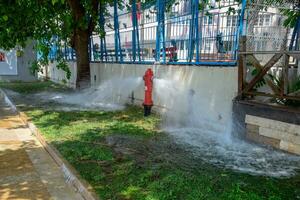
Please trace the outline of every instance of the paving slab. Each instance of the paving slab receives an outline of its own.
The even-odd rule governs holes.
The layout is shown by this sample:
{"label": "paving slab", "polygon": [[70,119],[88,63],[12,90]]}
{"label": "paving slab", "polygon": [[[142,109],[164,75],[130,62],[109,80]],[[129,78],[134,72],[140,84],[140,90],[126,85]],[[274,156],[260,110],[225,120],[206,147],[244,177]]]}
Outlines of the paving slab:
{"label": "paving slab", "polygon": [[81,195],[74,190],[75,189],[66,183],[62,172],[58,166],[38,141],[32,134],[29,128],[28,129],[18,115],[0,98],[0,199],[3,200],[76,200],[82,200]]}

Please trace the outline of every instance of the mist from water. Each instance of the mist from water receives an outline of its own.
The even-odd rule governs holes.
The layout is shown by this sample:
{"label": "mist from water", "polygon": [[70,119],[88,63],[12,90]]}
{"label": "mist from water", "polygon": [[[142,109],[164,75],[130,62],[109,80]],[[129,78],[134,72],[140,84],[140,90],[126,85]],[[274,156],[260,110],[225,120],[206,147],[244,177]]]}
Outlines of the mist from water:
{"label": "mist from water", "polygon": [[[232,108],[232,102],[222,102],[224,106],[224,110],[218,109],[220,106],[218,100],[213,99],[221,95],[209,88],[201,94],[197,94],[194,89],[189,89],[185,83],[173,79],[156,79],[154,82],[154,92],[160,104],[167,107],[163,114],[165,121],[163,126],[164,130],[172,136],[177,144],[182,145],[187,149],[195,156],[211,164],[222,167],[256,175],[260,175],[276,177],[288,177],[296,174],[300,167],[300,156],[293,155],[276,150],[270,147],[257,145],[234,137],[232,135],[239,135],[233,131]],[[201,91],[201,88],[197,88],[197,91]]]}
{"label": "mist from water", "polygon": [[60,104],[64,104],[64,110],[91,110],[89,109],[112,110],[110,111],[124,109],[125,104],[128,102],[128,99],[133,91],[141,84],[143,78],[120,78],[116,77],[103,82],[99,87],[93,88],[89,88],[68,93],[54,93],[44,92],[36,95],[46,101],[52,101]]}

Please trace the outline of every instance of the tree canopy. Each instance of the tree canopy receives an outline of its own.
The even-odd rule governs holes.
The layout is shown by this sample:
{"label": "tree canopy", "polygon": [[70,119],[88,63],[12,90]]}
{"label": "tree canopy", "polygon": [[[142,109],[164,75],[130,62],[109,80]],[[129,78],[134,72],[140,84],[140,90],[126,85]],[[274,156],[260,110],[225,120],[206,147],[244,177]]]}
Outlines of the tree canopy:
{"label": "tree canopy", "polygon": [[[88,44],[90,35],[95,31],[100,32],[99,19],[99,12],[105,12],[105,10],[100,8],[106,8],[107,5],[112,4],[113,0],[0,0],[0,47],[6,49],[14,48],[17,46],[24,47],[29,39],[38,41],[37,47],[37,51],[41,52],[41,59],[42,63],[46,64],[49,63],[48,56],[51,46],[56,43],[66,42],[70,46],[75,49],[77,57],[77,64],[79,71],[85,70],[88,71],[89,67]],[[60,64],[58,66],[63,67],[66,65],[61,64],[65,61],[58,55],[57,59]]]}

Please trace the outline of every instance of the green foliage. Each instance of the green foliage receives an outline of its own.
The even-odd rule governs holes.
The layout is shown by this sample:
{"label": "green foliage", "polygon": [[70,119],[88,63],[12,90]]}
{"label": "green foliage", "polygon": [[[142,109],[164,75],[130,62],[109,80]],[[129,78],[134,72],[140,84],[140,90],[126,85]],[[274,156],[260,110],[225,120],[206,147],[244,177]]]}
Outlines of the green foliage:
{"label": "green foliage", "polygon": [[287,17],[285,21],[284,22],[284,26],[292,28],[295,27],[297,20],[300,16],[300,10],[293,10],[285,9],[281,9],[281,11],[283,14],[283,15]]}
{"label": "green foliage", "polygon": [[[36,49],[40,54],[39,60],[33,64],[31,71],[35,73],[40,70],[39,67],[48,64],[50,60],[48,58],[51,46],[55,45],[59,49],[65,45],[70,46],[76,50],[77,54],[81,45],[74,45],[82,32],[88,32],[89,35],[96,31],[102,35],[105,35],[104,30],[99,24],[99,12],[107,13],[106,7],[114,1],[112,0],[101,0],[101,9],[99,9],[100,1],[96,0],[46,0],[42,1],[38,0],[10,0],[6,1],[0,1],[0,48],[7,49],[11,49],[17,47],[25,47],[29,39],[37,41]],[[54,58],[58,63],[58,65],[56,65],[67,72],[67,78],[70,77],[69,72],[70,72],[64,65],[65,63],[61,55]],[[89,59],[86,57],[82,57],[82,59]],[[120,0],[120,6],[122,3]]]}
{"label": "green foliage", "polygon": [[[293,94],[293,96],[300,96],[300,76],[299,76],[289,85],[288,90],[288,92]],[[289,100],[287,99],[282,102],[284,105],[296,107],[300,107],[300,101],[294,100]]]}
{"label": "green foliage", "polygon": [[[265,79],[263,77],[261,80],[257,81],[257,82],[254,87],[256,89],[261,87],[265,85],[266,83]],[[259,73],[259,69],[258,71],[255,67],[251,72],[252,77],[253,76],[255,76]]]}

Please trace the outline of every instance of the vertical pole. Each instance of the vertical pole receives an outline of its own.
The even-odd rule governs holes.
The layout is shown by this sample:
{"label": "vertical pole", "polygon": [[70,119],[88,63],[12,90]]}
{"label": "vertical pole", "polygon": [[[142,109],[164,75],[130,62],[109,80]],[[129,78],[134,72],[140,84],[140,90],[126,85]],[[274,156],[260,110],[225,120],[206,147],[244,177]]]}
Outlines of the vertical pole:
{"label": "vertical pole", "polygon": [[[115,38],[115,52],[116,62],[121,61],[119,62],[123,62],[123,58],[121,46],[120,39],[119,24],[118,15],[117,0],[114,0],[114,22]],[[119,58],[120,56],[120,60]]]}
{"label": "vertical pole", "polygon": [[155,61],[158,62],[160,61],[160,1],[162,0],[157,0],[157,7],[156,5],[157,11],[157,23],[156,38],[156,48]]}
{"label": "vertical pole", "polygon": [[132,46],[133,62],[137,61],[136,60],[136,23],[135,25],[136,19],[136,0],[132,0],[132,24],[133,28],[132,33]]}
{"label": "vertical pole", "polygon": [[136,55],[138,55],[138,60],[141,61],[140,51],[139,36],[138,22],[137,15],[137,11],[136,0],[132,0],[132,26],[133,24],[132,38],[133,56],[133,60],[135,63],[136,59]]}
{"label": "vertical pole", "polygon": [[190,62],[191,62],[193,55],[192,49],[193,47],[193,37],[194,33],[193,35],[194,31],[194,10],[193,8],[194,0],[192,0],[191,3],[191,13],[192,11],[191,16],[189,30],[189,37],[188,52],[188,56],[187,61]]}
{"label": "vertical pole", "polygon": [[198,18],[199,8],[198,3],[199,5],[199,0],[192,0],[191,5],[191,11],[192,9],[191,17],[191,21],[189,35],[188,59],[188,62],[192,62],[193,57],[195,48],[195,44],[196,46],[196,60],[198,63],[199,59],[199,44],[198,25]]}
{"label": "vertical pole", "polygon": [[[137,8],[136,11],[136,18],[135,16],[136,22],[136,32],[137,46],[138,58],[140,62],[141,60],[141,53],[140,44],[139,31],[139,27],[137,15]],[[136,8],[136,3],[135,6]],[[140,7],[139,8],[140,10]]]}
{"label": "vertical pole", "polygon": [[[200,62],[201,58],[201,53],[203,40],[202,35],[203,37],[202,32],[203,26],[204,20],[203,22],[204,16],[204,7],[201,11],[200,26],[198,32],[197,30],[197,34],[199,34],[198,47],[197,46],[198,51],[198,55],[199,54],[197,58],[197,62]],[[201,4],[203,4],[203,0],[199,0],[201,1]]]}
{"label": "vertical pole", "polygon": [[[234,53],[234,58],[238,57],[237,56],[236,54],[238,50],[238,46],[239,40],[238,42],[239,37],[241,40],[241,36],[245,36],[246,34],[245,28],[246,26],[245,22],[246,24],[245,17],[245,13],[247,2],[247,0],[242,0],[242,6],[239,18],[239,27],[240,28],[236,29],[236,34]],[[246,51],[245,49],[244,53]]]}
{"label": "vertical pole", "polygon": [[71,57],[73,62],[75,60],[74,53],[75,55],[74,51],[74,50],[75,49],[71,48]]}
{"label": "vertical pole", "polygon": [[296,44],[294,49],[293,48],[295,43],[297,44],[298,43],[298,40],[297,39],[299,38],[300,26],[300,15],[297,20],[297,22],[292,34],[291,41],[290,40],[289,50],[297,50],[299,49],[296,49],[297,48],[297,46]]}
{"label": "vertical pole", "polygon": [[246,24],[245,17],[245,13],[247,2],[247,0],[242,0],[242,5],[241,12],[239,18],[239,34],[240,36],[244,36],[246,34],[245,31],[245,22]]}
{"label": "vertical pole", "polygon": [[[244,71],[246,67],[246,55],[244,54],[239,54],[238,63],[238,94],[242,99],[243,94],[242,93],[244,85],[243,86],[244,80]],[[240,36],[239,43],[239,52],[246,52],[246,36]]]}
{"label": "vertical pole", "polygon": [[165,11],[165,0],[157,0],[157,24],[157,29],[156,36],[157,34],[156,41],[156,62],[159,62],[160,60],[160,52],[162,46],[163,54],[163,62],[166,63],[166,59],[165,44],[165,15],[164,17]]}
{"label": "vertical pole", "polygon": [[93,61],[92,60],[93,48],[93,39],[92,34],[89,38],[89,62]]}
{"label": "vertical pole", "polygon": [[104,13],[104,8],[102,4],[101,3],[100,1],[100,14],[99,21],[101,33],[100,34],[100,58],[103,63],[104,57],[105,55],[105,59],[107,62],[107,53],[106,48],[105,33],[104,35],[105,31],[105,27],[104,29],[105,21],[104,15],[103,11]]}
{"label": "vertical pole", "polygon": [[132,46],[133,62],[137,61],[136,60],[136,23],[137,19],[136,6],[136,0],[132,0],[132,24],[133,28],[132,33]]}
{"label": "vertical pole", "polygon": [[104,58],[103,60],[104,56],[104,44],[102,36],[100,36],[100,59],[103,63]]}
{"label": "vertical pole", "polygon": [[106,63],[108,60],[108,55],[106,45],[106,40],[104,35],[103,42],[103,46],[105,59]]}
{"label": "vertical pole", "polygon": [[289,29],[286,30],[286,31],[283,47],[284,52],[283,57],[283,85],[282,87],[283,91],[282,89],[283,94],[288,94],[289,78],[289,57],[287,53],[286,53],[288,41]]}
{"label": "vertical pole", "polygon": [[67,51],[66,42],[64,42],[64,58],[67,62],[68,59],[67,58]]}
{"label": "vertical pole", "polygon": [[198,28],[199,24],[199,0],[194,0],[195,17],[195,32],[196,48],[196,61],[198,64],[199,60],[199,26]]}

